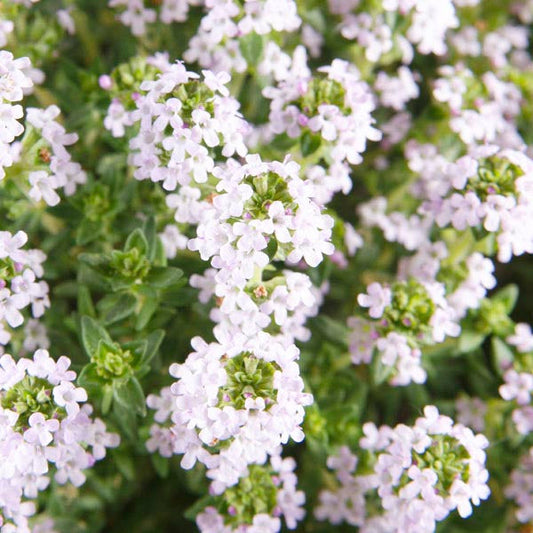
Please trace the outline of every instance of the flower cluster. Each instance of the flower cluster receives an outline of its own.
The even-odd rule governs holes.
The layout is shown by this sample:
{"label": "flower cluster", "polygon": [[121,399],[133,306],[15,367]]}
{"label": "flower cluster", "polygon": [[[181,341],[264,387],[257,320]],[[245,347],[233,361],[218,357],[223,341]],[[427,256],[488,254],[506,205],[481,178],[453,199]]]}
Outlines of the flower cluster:
{"label": "flower cluster", "polygon": [[501,150],[495,146],[484,146],[461,158],[448,167],[449,189],[439,198],[433,198],[423,206],[424,211],[434,216],[437,224],[442,227],[449,225],[460,231],[470,227],[482,227],[485,231],[497,234],[498,259],[503,262],[508,262],[513,255],[533,252],[533,235],[527,222],[533,216],[531,191],[533,162],[522,152],[511,150]]}
{"label": "flower cluster", "polygon": [[[145,34],[146,30],[146,25],[155,22],[158,16],[162,23],[167,24],[186,21],[190,5],[201,5],[204,0],[163,0],[157,3],[157,9],[146,7],[144,0],[108,0],[109,7],[116,8],[120,8],[120,13],[117,18],[126,26],[130,27],[133,35],[138,36]],[[148,4],[155,4],[152,1]]]}
{"label": "flower cluster", "polygon": [[[338,491],[322,491],[315,514],[319,520],[328,520],[335,524],[345,521],[359,527],[361,531],[385,531],[421,533],[435,531],[436,523],[442,520],[451,512],[457,509],[461,517],[468,517],[472,512],[472,505],[477,505],[489,496],[488,473],[485,467],[485,449],[488,445],[487,439],[481,434],[475,434],[468,428],[439,413],[436,407],[428,406],[424,408],[424,416],[417,419],[412,427],[401,424],[393,428],[384,425],[378,429],[372,422],[363,426],[364,437],[359,440],[360,456],[353,455],[347,447],[340,448],[337,456],[331,456],[328,460],[328,467],[334,470],[338,483]],[[380,497],[382,512],[376,509],[372,502],[374,497]]]}
{"label": "flower cluster", "polygon": [[[9,51],[0,50],[0,115],[2,119],[0,125],[0,179],[6,178],[6,168],[13,167],[7,178],[19,181],[19,187],[24,190],[33,201],[38,202],[43,199],[47,205],[55,206],[61,200],[56,190],[63,189],[66,195],[73,195],[77,185],[85,183],[86,177],[79,164],[74,162],[65,147],[75,143],[78,136],[72,133],[68,134],[62,125],[55,120],[61,111],[55,104],[46,109],[30,108],[25,109],[27,126],[26,133],[20,142],[14,142],[25,130],[20,121],[25,113],[22,105],[12,103],[22,100],[25,92],[34,86],[28,74],[32,64],[27,57],[15,59]],[[20,182],[21,177],[28,181]]]}
{"label": "flower cluster", "polygon": [[213,296],[218,299],[219,305],[211,309],[210,318],[215,322],[223,324],[226,330],[231,331],[236,328],[245,329],[248,336],[265,329],[272,335],[281,335],[288,341],[294,339],[304,341],[309,339],[310,332],[305,326],[308,317],[315,316],[323,295],[312,284],[308,276],[302,273],[286,270],[271,279],[265,280],[252,279],[242,290],[223,283],[216,283],[216,269],[208,269],[203,276],[195,274],[191,278],[190,282],[193,287],[200,289],[200,302],[207,303]]}
{"label": "flower cluster", "polygon": [[[421,365],[420,345],[444,342],[445,336],[457,336],[460,332],[460,327],[456,320],[456,313],[446,300],[444,296],[445,289],[443,285],[435,282],[421,283],[412,278],[407,281],[396,281],[390,288],[374,282],[367,287],[368,294],[358,294],[358,302],[361,307],[368,308],[368,315],[377,322],[371,322],[355,317],[350,318],[348,324],[352,328],[351,345],[352,361],[357,364],[371,363],[374,347],[378,350],[381,363],[394,370],[391,383],[397,385],[406,385],[412,381],[419,383],[425,382],[426,374]],[[361,335],[362,330],[367,329],[367,335]]]}
{"label": "flower cluster", "polygon": [[361,80],[359,72],[347,62],[337,59],[329,66],[319,68],[317,75],[313,77],[307,67],[297,69],[284,79],[275,87],[266,87],[262,93],[271,100],[268,127],[271,135],[286,134],[289,138],[300,139],[302,156],[312,156],[317,163],[323,158],[325,165],[309,165],[306,170],[306,177],[315,187],[314,195],[322,203],[329,202],[335,192],[342,191],[347,194],[351,188],[349,164],[355,165],[361,163],[367,140],[381,140],[381,134],[373,125],[374,121],[371,114],[375,107],[375,100],[367,84]]}
{"label": "flower cluster", "polygon": [[510,478],[510,484],[506,487],[505,492],[506,497],[512,500],[517,507],[515,514],[519,522],[526,524],[533,522],[533,448],[531,448],[520,460],[517,468],[512,471]]}
{"label": "flower cluster", "polygon": [[16,525],[16,531],[29,531],[26,520],[36,511],[32,500],[49,485],[52,473],[57,483],[62,484],[69,482],[77,487],[83,484],[86,478],[84,471],[106,455],[106,448],[118,446],[118,435],[107,432],[105,424],[99,419],[91,419],[92,409],[91,405],[79,405],[87,400],[87,392],[72,383],[76,377],[75,371],[69,370],[70,361],[65,355],[54,361],[46,350],[37,350],[31,359],[23,357],[16,362],[8,353],[0,357],[0,434],[2,465],[2,482],[0,490],[1,516]]}
{"label": "flower cluster", "polygon": [[27,108],[27,121],[33,128],[22,141],[22,151],[19,157],[35,162],[28,174],[28,180],[31,187],[28,194],[33,201],[38,202],[42,200],[48,205],[55,206],[61,201],[57,190],[61,190],[68,196],[73,195],[78,185],[85,184],[86,176],[79,163],[73,161],[66,147],[76,142],[79,137],[74,133],[67,133],[65,129],[56,119],[60,113],[59,107],[52,105],[45,109],[33,108]]}
{"label": "flower cluster", "polygon": [[530,325],[523,323],[516,324],[514,334],[507,337],[507,343],[515,348],[517,353],[510,368],[507,368],[503,376],[504,384],[499,387],[500,396],[506,401],[512,402],[515,407],[512,412],[512,419],[518,432],[523,435],[529,435],[533,430],[533,404],[531,396],[533,392],[533,362],[531,358],[533,351],[533,336]]}
{"label": "flower cluster", "polygon": [[[189,63],[197,62],[201,67],[218,73],[222,71],[235,72],[244,72],[251,58],[242,52],[243,47],[249,46],[260,36],[285,32],[295,32],[300,28],[302,21],[297,12],[297,3],[293,0],[267,0],[238,2],[213,0],[161,0],[156,7],[151,2],[147,8],[145,0],[109,0],[109,7],[120,9],[119,19],[124,25],[129,26],[134,35],[141,36],[147,32],[147,24],[153,24],[158,18],[165,24],[188,21],[190,6],[203,6],[206,12],[201,19],[195,35],[190,39],[188,47],[184,52],[183,57]],[[306,34],[309,42],[317,41],[312,28],[306,24]]]}
{"label": "flower cluster", "polygon": [[[299,353],[295,346],[280,344],[265,332],[249,339],[244,336],[222,339],[215,343],[208,344],[200,338],[193,339],[194,352],[189,355],[185,363],[172,365],[169,372],[179,380],[168,389],[163,390],[161,396],[149,396],[148,405],[157,410],[155,420],[165,426],[154,425],[151,431],[152,437],[147,444],[150,451],[160,450],[161,455],[184,454],[181,465],[190,469],[198,459],[208,467],[208,477],[212,479],[212,489],[216,494],[234,485],[246,474],[248,465],[265,463],[268,454],[272,455],[280,444],[288,442],[289,437],[298,442],[304,437],[300,426],[304,413],[303,407],[311,402],[311,396],[303,392],[303,382],[299,375],[297,360]],[[223,330],[215,328],[215,334],[223,335]]]}
{"label": "flower cluster", "polygon": [[28,58],[24,57],[15,59],[11,52],[4,50],[0,50],[0,115],[1,119],[0,126],[0,180],[5,177],[5,168],[11,166],[14,161],[14,155],[11,143],[24,132],[24,127],[19,121],[23,116],[23,106],[13,103],[23,100],[24,90],[29,89],[34,84],[25,72],[31,64]]}
{"label": "flower cluster", "polygon": [[[391,55],[396,49],[400,52],[404,62],[408,63],[412,60],[414,53],[412,45],[416,45],[418,53],[443,55],[447,52],[446,35],[449,30],[457,27],[459,22],[456,16],[454,2],[450,0],[441,1],[437,0],[389,0],[382,2],[374,12],[361,11],[353,13],[353,8],[357,9],[359,2],[339,2],[330,0],[330,8],[333,13],[341,15],[340,31],[342,36],[349,40],[355,40],[364,51],[368,61],[377,62],[387,54]],[[397,27],[401,27],[404,31],[398,33]]]}
{"label": "flower cluster", "polygon": [[214,170],[214,150],[221,146],[223,157],[230,157],[236,154],[243,156],[248,152],[242,139],[247,127],[238,112],[239,103],[230,96],[225,84],[229,81],[229,75],[222,73],[216,75],[209,71],[204,71],[202,80],[197,74],[187,71],[182,62],[170,65],[154,81],[146,80],[139,87],[145,94],[136,96],[136,110],[129,114],[133,125],[139,124],[139,133],[129,141],[131,149],[130,162],[135,168],[134,176],[140,180],[149,179],[155,182],[160,182],[165,190],[173,191],[179,186],[186,186],[190,183],[203,184],[208,181],[208,174]]}
{"label": "flower cluster", "polygon": [[246,165],[237,165],[229,161],[226,168],[217,168],[216,176],[219,180],[216,187],[220,194],[214,194],[211,213],[207,212],[204,221],[198,225],[197,237],[189,242],[189,249],[198,250],[203,260],[211,259],[212,265],[218,270],[217,279],[242,288],[254,275],[255,270],[265,268],[272,257],[295,264],[302,260],[310,266],[317,266],[325,255],[331,254],[334,249],[330,241],[333,218],[322,213],[320,208],[310,197],[304,182],[298,177],[299,165],[289,160],[282,162],[263,162],[258,155],[246,156]]}
{"label": "flower cluster", "polygon": [[223,495],[216,497],[214,506],[210,505],[198,514],[196,518],[197,525],[202,533],[228,533],[242,531],[244,527],[248,533],[275,533],[280,530],[281,522],[279,516],[283,516],[289,529],[294,529],[298,521],[303,517],[304,513],[302,506],[305,501],[304,493],[296,490],[297,477],[293,472],[296,466],[295,461],[291,458],[282,459],[278,454],[272,456],[268,465],[262,466],[251,466],[247,477],[242,478],[237,485],[226,491]]}
{"label": "flower cluster", "polygon": [[[43,269],[42,264],[46,258],[45,254],[39,249],[27,250],[22,249],[28,238],[24,232],[20,231],[13,235],[7,231],[0,231],[0,350],[11,340],[11,334],[6,325],[10,328],[16,328],[22,325],[24,321],[23,310],[31,305],[31,313],[34,318],[38,318],[43,315],[45,308],[50,307],[47,282],[37,279],[43,276]],[[25,348],[30,349],[34,346],[28,336],[28,342],[25,341]]]}
{"label": "flower cluster", "polygon": [[205,3],[207,10],[201,21],[196,35],[192,37],[183,57],[189,63],[197,62],[201,67],[217,72],[225,71],[232,72],[242,72],[246,70],[249,62],[256,59],[242,52],[243,46],[250,46],[258,37],[272,33],[289,32],[294,32],[301,26],[301,20],[297,12],[297,3],[293,0],[266,0],[238,2],[231,0],[221,2],[217,0],[207,0]]}

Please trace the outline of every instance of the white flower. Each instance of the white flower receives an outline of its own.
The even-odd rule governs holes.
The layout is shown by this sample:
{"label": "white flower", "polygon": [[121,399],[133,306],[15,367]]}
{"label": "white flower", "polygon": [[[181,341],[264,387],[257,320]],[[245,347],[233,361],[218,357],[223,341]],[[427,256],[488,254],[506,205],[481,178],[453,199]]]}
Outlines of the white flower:
{"label": "white flower", "polygon": [[508,343],[516,347],[519,352],[524,353],[528,352],[533,351],[533,334],[531,330],[531,325],[524,323],[520,323],[515,325],[515,333],[506,339]]}
{"label": "white flower", "polygon": [[6,143],[10,143],[25,130],[23,127],[18,121],[23,115],[23,109],[21,105],[13,105],[0,102],[0,142]]}
{"label": "white flower", "polygon": [[85,402],[87,399],[87,392],[81,387],[76,388],[72,383],[63,381],[53,389],[53,395],[55,403],[60,406],[65,408],[69,417],[71,418],[77,415],[80,408],[77,402]]}
{"label": "white flower", "polygon": [[372,282],[367,288],[368,294],[362,293],[358,295],[357,300],[362,307],[369,307],[369,316],[375,319],[382,317],[385,308],[391,303],[392,293],[390,289],[376,282]]}
{"label": "white flower", "polygon": [[46,420],[44,416],[40,413],[33,413],[29,418],[29,422],[30,428],[24,432],[24,438],[27,442],[34,443],[38,442],[43,447],[48,445],[53,439],[53,433],[59,429],[60,425],[59,421],[56,419],[52,419]]}

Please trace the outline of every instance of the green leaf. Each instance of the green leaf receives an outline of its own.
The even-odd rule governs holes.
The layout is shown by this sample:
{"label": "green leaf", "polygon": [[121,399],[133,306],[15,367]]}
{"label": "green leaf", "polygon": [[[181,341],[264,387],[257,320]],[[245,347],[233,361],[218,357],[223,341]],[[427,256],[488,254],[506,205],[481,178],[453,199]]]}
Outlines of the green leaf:
{"label": "green leaf", "polygon": [[281,152],[286,153],[297,143],[298,139],[289,137],[286,133],[282,133],[284,134],[277,135],[272,141],[269,146],[270,147]]}
{"label": "green leaf", "polygon": [[137,300],[133,294],[127,293],[122,293],[120,294],[110,294],[104,297],[97,305],[98,310],[101,315],[103,323],[107,325],[114,323],[131,315],[135,310],[137,304]]}
{"label": "green leaf", "polygon": [[90,292],[87,286],[83,285],[79,285],[78,292],[77,302],[78,308],[78,312],[82,315],[86,315],[94,318],[96,315]]}
{"label": "green leaf", "polygon": [[129,481],[133,481],[136,476],[136,470],[134,462],[132,457],[126,453],[122,453],[118,452],[118,453],[113,454],[113,461],[116,465],[121,474]]}
{"label": "green leaf", "polygon": [[156,244],[156,248],[155,255],[153,259],[153,263],[155,264],[162,265],[166,265],[167,263],[167,259],[165,249],[161,240],[161,239],[158,238]]}
{"label": "green leaf", "polygon": [[489,369],[485,359],[485,354],[480,350],[469,353],[466,359],[466,375],[474,394],[483,397],[489,396],[495,385],[495,377]]}
{"label": "green leaf", "polygon": [[100,386],[104,381],[96,372],[96,363],[90,363],[85,365],[79,374],[77,380],[77,384],[82,387],[87,388],[91,388]]}
{"label": "green leaf", "polygon": [[198,299],[198,291],[191,287],[185,287],[178,289],[173,288],[165,291],[161,298],[161,302],[167,305],[174,307],[179,307],[190,306],[195,303]]}
{"label": "green leaf", "polygon": [[383,383],[389,379],[392,375],[393,371],[392,367],[383,364],[382,359],[379,353],[374,355],[370,367],[370,372],[372,379],[373,385],[379,385]]}
{"label": "green leaf", "polygon": [[158,350],[165,335],[165,331],[160,329],[159,329],[152,332],[146,339],[147,345],[141,360],[140,363],[141,365],[145,365],[150,363],[157,353]]}
{"label": "green leaf", "polygon": [[137,433],[138,429],[136,413],[131,407],[124,406],[117,401],[113,406],[113,412],[116,422],[123,433],[130,441],[136,442],[138,437]]}
{"label": "green leaf", "polygon": [[147,250],[147,258],[152,262],[156,256],[157,244],[159,239],[156,232],[155,218],[151,216],[145,221],[144,228],[144,234],[147,240],[148,247]]}
{"label": "green leaf", "polygon": [[261,36],[254,32],[253,32],[243,36],[239,40],[239,47],[242,54],[247,63],[251,66],[258,64],[262,56],[263,52],[263,40]]}
{"label": "green leaf", "polygon": [[129,350],[133,355],[133,359],[131,363],[131,367],[137,367],[143,359],[148,345],[147,339],[140,339],[136,340],[122,344],[121,348],[124,350]]}
{"label": "green leaf", "polygon": [[315,319],[316,327],[323,336],[336,344],[347,348],[347,341],[349,330],[345,324],[339,321],[333,319],[325,315],[321,315]]}
{"label": "green leaf", "polygon": [[93,268],[101,266],[107,264],[109,261],[109,255],[104,253],[82,253],[78,255],[78,260],[83,263],[88,265]]}
{"label": "green leaf", "polygon": [[74,281],[65,281],[60,283],[54,287],[53,292],[54,297],[61,297],[72,298],[77,297],[79,288],[78,282]]}
{"label": "green leaf", "polygon": [[183,277],[183,272],[181,269],[174,267],[156,267],[151,268],[149,273],[145,279],[146,282],[156,288],[161,289],[169,287],[178,282]]}
{"label": "green leaf", "polygon": [[264,250],[265,252],[268,256],[270,260],[273,260],[277,252],[278,248],[278,242],[276,238],[271,237],[268,242],[266,249]]}
{"label": "green leaf", "polygon": [[81,337],[83,346],[88,356],[91,357],[97,352],[99,341],[104,340],[112,344],[112,340],[106,330],[97,322],[92,318],[86,315],[81,318]]}
{"label": "green leaf", "polygon": [[154,468],[159,476],[159,477],[163,478],[167,478],[169,473],[169,464],[168,459],[163,457],[157,453],[155,453],[150,455]]}
{"label": "green leaf", "polygon": [[159,300],[156,298],[146,298],[137,317],[135,325],[135,330],[140,331],[146,327],[159,305]]}
{"label": "green leaf", "polygon": [[103,388],[102,404],[101,406],[102,412],[104,415],[108,413],[112,403],[113,399],[113,389],[112,385],[108,384],[106,384]]}
{"label": "green leaf", "polygon": [[499,375],[503,376],[504,369],[509,367],[509,365],[513,362],[514,358],[513,352],[506,343],[499,338],[494,335],[491,340],[492,354],[492,358],[494,367],[496,371]]}
{"label": "green leaf", "polygon": [[109,286],[113,292],[118,292],[120,291],[129,290],[132,284],[133,283],[129,280],[125,280],[118,278],[108,278],[107,280]]}
{"label": "green leaf", "polygon": [[98,238],[102,231],[102,222],[95,222],[85,219],[84,218],[79,225],[76,232],[76,244],[80,246],[86,245]]}
{"label": "green leaf", "polygon": [[303,157],[306,157],[316,152],[321,145],[322,140],[320,135],[314,134],[309,131],[305,131],[300,140],[300,149]]}
{"label": "green leaf", "polygon": [[137,228],[129,235],[127,239],[125,244],[124,251],[129,251],[134,248],[137,248],[141,253],[146,255],[149,247],[148,242],[143,232],[140,228]]}
{"label": "green leaf", "polygon": [[144,392],[140,384],[136,378],[132,377],[130,380],[123,384],[116,384],[114,388],[114,398],[118,404],[139,414],[142,416],[146,416],[146,409]]}
{"label": "green leaf", "polygon": [[496,292],[492,297],[491,300],[496,301],[503,303],[506,313],[510,314],[514,308],[518,298],[519,294],[519,290],[518,286],[514,284],[510,284]]}
{"label": "green leaf", "polygon": [[184,512],[184,517],[189,520],[194,521],[198,513],[208,506],[214,505],[216,506],[217,501],[214,496],[206,495],[198,500]]}
{"label": "green leaf", "polygon": [[462,353],[466,353],[471,352],[475,350],[480,347],[484,340],[487,334],[482,333],[472,330],[464,329],[461,334],[458,344],[459,351]]}

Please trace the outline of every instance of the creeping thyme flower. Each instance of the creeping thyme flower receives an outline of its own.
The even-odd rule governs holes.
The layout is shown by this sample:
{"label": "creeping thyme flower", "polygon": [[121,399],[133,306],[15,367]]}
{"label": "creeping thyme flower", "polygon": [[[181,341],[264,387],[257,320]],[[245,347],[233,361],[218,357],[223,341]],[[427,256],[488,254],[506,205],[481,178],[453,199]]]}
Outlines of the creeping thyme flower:
{"label": "creeping thyme flower", "polygon": [[24,321],[23,310],[31,305],[31,313],[34,318],[40,318],[44,313],[45,308],[50,306],[47,283],[37,279],[43,275],[43,269],[41,265],[46,257],[42,251],[36,249],[30,250],[22,249],[27,240],[27,236],[22,230],[13,235],[7,231],[0,231],[0,329],[3,333],[0,337],[0,346],[8,343],[11,337],[11,328],[16,328],[22,325]]}
{"label": "creeping thyme flower", "polygon": [[209,506],[196,516],[196,523],[202,533],[228,533],[242,531],[245,527],[247,532],[266,532],[277,533],[282,525],[279,516],[283,516],[288,527],[293,530],[304,515],[304,511],[301,507],[305,501],[304,493],[296,490],[297,479],[293,471],[297,463],[291,458],[281,459],[279,452],[271,458],[269,463],[263,466],[251,465],[248,469],[248,475],[240,479],[238,484],[228,489],[221,495],[215,498],[215,506]]}
{"label": "creeping thyme flower", "polygon": [[517,351],[521,353],[527,353],[533,351],[533,334],[531,330],[531,325],[524,323],[520,323],[515,326],[514,334],[510,336],[506,339],[508,343],[516,347]]}
{"label": "creeping thyme flower", "polygon": [[57,190],[62,188],[67,195],[73,194],[77,184],[86,182],[86,177],[79,164],[73,162],[65,147],[77,141],[77,134],[67,134],[64,128],[54,120],[59,113],[59,108],[54,105],[42,110],[35,108],[27,108],[27,121],[31,126],[29,132],[23,137],[21,147],[15,150],[10,144],[25,130],[19,121],[24,113],[22,105],[12,103],[23,99],[24,91],[32,87],[33,83],[25,71],[32,67],[28,58],[13,59],[13,55],[7,51],[0,49],[0,180],[6,176],[6,168],[16,165],[16,169],[9,178],[15,180],[20,176],[27,178],[27,182],[18,186],[27,191],[29,197],[36,202],[42,199],[49,205],[56,205],[59,201]]}
{"label": "creeping thyme flower", "polygon": [[[330,8],[332,12],[341,15],[342,19],[340,30],[343,37],[350,40],[355,40],[364,51],[366,59],[371,63],[379,62],[383,57],[388,58],[391,54],[400,55],[404,63],[410,63],[414,53],[412,45],[416,45],[418,53],[444,55],[447,49],[446,35],[449,30],[457,27],[459,23],[452,0],[386,0],[375,7],[373,12],[363,11],[358,2],[341,2],[330,0]],[[397,27],[407,28],[407,31],[399,32]],[[398,27],[398,19],[402,21]],[[389,17],[394,12],[394,18]]]}
{"label": "creeping thyme flower", "polygon": [[116,447],[119,441],[118,435],[107,432],[104,423],[98,419],[91,419],[92,407],[86,404],[81,406],[87,399],[86,391],[72,383],[77,374],[69,369],[70,361],[65,355],[54,361],[46,350],[36,350],[32,359],[22,358],[16,362],[10,355],[4,354],[0,359],[0,452],[3,469],[1,496],[1,516],[17,524],[17,531],[26,531],[28,517],[36,511],[32,500],[49,485],[51,476],[60,484],[71,482],[76,488],[85,482],[84,471],[106,455],[106,447]]}
{"label": "creeping thyme flower", "polygon": [[364,436],[358,444],[362,450],[359,459],[346,448],[339,449],[339,456],[328,458],[328,466],[335,471],[338,483],[338,491],[323,491],[320,495],[320,503],[315,512],[316,518],[337,523],[344,521],[360,527],[362,532],[379,531],[428,533],[435,530],[436,522],[442,520],[456,508],[463,519],[472,513],[472,505],[477,505],[490,494],[487,482],[489,473],[485,469],[485,451],[489,441],[482,435],[474,433],[462,424],[456,424],[448,417],[441,415],[434,406],[426,406],[424,410],[424,417],[418,418],[412,427],[401,424],[393,428],[383,426],[379,429],[370,422],[363,426]]}
{"label": "creeping thyme flower", "polygon": [[468,427],[470,427],[475,431],[484,431],[486,426],[485,417],[488,408],[486,403],[478,397],[471,398],[463,395],[456,400],[455,405],[457,413],[457,418],[458,422]]}
{"label": "creeping thyme flower", "polygon": [[512,362],[513,366],[507,369],[503,376],[504,384],[499,387],[500,396],[505,400],[511,403],[514,408],[511,416],[517,431],[523,435],[528,435],[533,429],[533,404],[532,400],[533,388],[533,359],[532,361],[533,347],[531,344],[531,330],[529,325],[523,323],[515,325],[515,335],[508,336],[507,340],[511,345],[516,347],[516,353]]}
{"label": "creeping thyme flower", "polygon": [[308,196],[298,175],[299,166],[291,161],[266,163],[255,155],[247,156],[245,165],[232,164],[218,172],[217,194],[213,200],[212,213],[206,221],[198,226],[197,237],[189,242],[190,249],[199,251],[202,258],[207,259],[213,256],[212,265],[222,271],[217,276],[220,281],[227,280],[231,274],[232,283],[241,286],[252,277],[256,268],[264,268],[269,261],[268,250],[274,244],[273,254],[276,259],[286,259],[293,264],[303,259],[311,266],[316,266],[321,262],[323,254],[332,254],[334,247],[329,241],[333,224],[332,218],[321,213],[320,209]]}
{"label": "creeping thyme flower", "polygon": [[516,506],[515,515],[519,522],[526,524],[533,522],[533,448],[530,448],[520,459],[518,465],[511,473],[510,480],[510,484],[506,487],[505,492],[506,497],[512,500]]}
{"label": "creeping thyme flower", "polygon": [[304,156],[313,155],[318,162],[322,156],[328,163],[330,180],[323,185],[330,187],[332,192],[342,190],[346,193],[350,191],[350,186],[345,186],[342,177],[342,170],[348,164],[359,164],[362,160],[361,154],[365,149],[367,140],[381,140],[381,133],[372,126],[374,120],[371,115],[375,106],[374,99],[366,83],[361,80],[358,71],[346,62],[336,59],[330,66],[320,67],[318,76],[312,77],[309,71],[297,72],[274,87],[266,87],[262,93],[271,100],[269,120],[269,127],[275,135],[285,133],[292,138],[300,138],[301,149]]}
{"label": "creeping thyme flower", "polygon": [[243,157],[247,151],[242,139],[247,127],[238,112],[239,103],[229,95],[224,84],[229,78],[219,78],[204,70],[202,78],[186,69],[182,62],[166,65],[164,71],[154,80],[145,80],[140,86],[143,95],[136,94],[136,109],[129,114],[128,122],[139,126],[139,132],[130,142],[131,149],[130,162],[135,168],[135,177],[140,180],[149,179],[155,182],[161,182],[164,190],[173,191],[179,186],[206,184],[215,164],[215,147],[221,147],[223,157],[229,157],[237,153]]}
{"label": "creeping thyme flower", "polygon": [[272,336],[281,335],[289,342],[296,340],[306,341],[311,333],[305,326],[306,319],[315,315],[322,300],[322,293],[313,286],[309,277],[302,273],[285,270],[282,274],[265,281],[253,278],[241,289],[225,283],[216,282],[217,270],[207,269],[202,276],[196,274],[191,277],[190,282],[193,287],[200,289],[200,301],[207,303],[211,297],[217,298],[217,306],[211,310],[210,318],[229,332],[246,330],[246,334],[251,336],[263,330],[268,331]]}
{"label": "creeping thyme flower", "polygon": [[175,401],[166,407],[168,392],[163,392],[160,397],[152,395],[147,398],[148,406],[157,410],[156,420],[164,426],[154,425],[147,446],[150,451],[159,450],[162,455],[184,454],[181,464],[185,468],[191,468],[198,459],[208,467],[208,477],[213,480],[212,489],[217,494],[234,485],[246,474],[247,465],[265,463],[268,454],[273,454],[279,445],[287,442],[289,437],[298,442],[305,437],[300,427],[304,413],[303,407],[312,401],[311,395],[304,393],[297,362],[299,352],[294,345],[282,345],[264,332],[249,340],[242,335],[208,344],[198,337],[191,341],[195,350],[182,365],[173,364],[170,369],[171,374],[178,379],[170,389]]}
{"label": "creeping thyme flower", "polygon": [[501,150],[495,146],[487,146],[473,151],[470,155],[464,156],[448,168],[450,192],[445,190],[442,198],[429,202],[424,207],[425,211],[432,214],[440,228],[449,225],[460,231],[470,227],[482,227],[486,232],[495,234],[498,247],[498,259],[503,262],[508,262],[512,256],[533,252],[533,234],[527,221],[531,219],[533,211],[533,200],[531,194],[533,163],[525,153],[514,150]]}
{"label": "creeping thyme flower", "polygon": [[190,63],[197,62],[202,68],[206,68],[218,73],[222,71],[235,72],[242,72],[247,69],[250,58],[243,55],[241,43],[248,43],[247,39],[282,32],[293,32],[301,26],[301,20],[297,12],[297,3],[293,0],[265,0],[238,2],[231,0],[221,3],[208,0],[206,12],[200,23],[197,33],[192,37],[184,54],[184,59]]}
{"label": "creeping thyme flower", "polygon": [[407,67],[403,66],[398,69],[398,77],[390,77],[384,72],[379,72],[374,87],[380,94],[380,100],[384,106],[392,108],[397,111],[403,110],[407,102],[412,99],[417,98],[419,94],[419,90],[412,72]]}
{"label": "creeping thyme flower", "polygon": [[367,287],[368,294],[359,294],[357,300],[362,307],[369,307],[369,316],[375,319],[380,318],[383,314],[384,309],[391,304],[391,291],[388,287],[383,287],[378,283],[374,282]]}
{"label": "creeping thyme flower", "polygon": [[367,294],[359,294],[358,301],[360,307],[369,307],[369,314],[375,321],[365,326],[365,320],[351,318],[349,324],[352,328],[350,349],[352,353],[352,360],[357,364],[370,361],[373,347],[377,348],[381,363],[393,370],[390,382],[396,385],[405,385],[412,381],[419,383],[425,382],[426,374],[421,365],[421,353],[420,349],[423,345],[442,342],[446,336],[457,336],[460,332],[455,311],[444,298],[445,288],[439,282],[421,283],[412,278],[407,281],[396,281],[390,288],[381,286],[377,281],[369,285]]}
{"label": "creeping thyme flower", "polygon": [[5,175],[5,168],[13,164],[13,158],[10,154],[10,144],[17,137],[23,133],[24,128],[19,121],[23,115],[23,109],[21,105],[12,103],[22,100],[23,96],[23,91],[33,86],[33,82],[24,71],[28,69],[31,64],[29,59],[25,57],[14,59],[13,53],[0,49],[0,155],[0,181]]}

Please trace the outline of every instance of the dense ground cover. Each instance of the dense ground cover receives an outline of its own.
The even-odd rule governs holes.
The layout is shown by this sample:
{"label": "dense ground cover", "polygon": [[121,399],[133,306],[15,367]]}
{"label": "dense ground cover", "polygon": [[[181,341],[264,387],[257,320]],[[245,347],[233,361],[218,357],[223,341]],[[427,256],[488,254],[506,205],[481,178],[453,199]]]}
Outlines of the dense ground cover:
{"label": "dense ground cover", "polygon": [[527,532],[533,525],[533,349],[530,257],[533,250],[533,66],[530,41],[533,1],[445,0],[0,0],[0,532],[168,532],[239,533],[359,531],[364,532]]}

